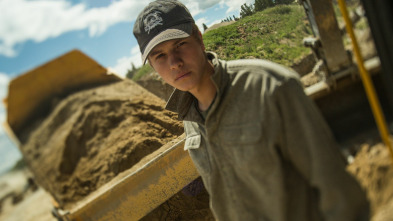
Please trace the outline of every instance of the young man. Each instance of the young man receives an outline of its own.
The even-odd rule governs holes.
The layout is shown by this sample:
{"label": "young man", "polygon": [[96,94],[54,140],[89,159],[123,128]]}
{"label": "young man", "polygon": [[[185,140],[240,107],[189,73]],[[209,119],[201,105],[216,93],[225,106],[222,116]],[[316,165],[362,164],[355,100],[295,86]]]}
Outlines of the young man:
{"label": "young man", "polygon": [[368,203],[363,192],[357,182],[345,170],[345,165],[328,127],[315,106],[305,94],[296,73],[277,64],[263,60],[247,60],[227,61],[219,60],[214,53],[206,52],[201,35],[186,7],[177,1],[164,1],[153,1],[141,12],[136,21],[133,32],[140,46],[143,62],[147,60],[165,81],[176,88],[167,104],[167,109],[178,112],[180,117],[184,122],[186,137],[185,148],[189,153],[198,170],[209,193],[211,209],[218,220],[320,221],[341,221],[368,220]]}

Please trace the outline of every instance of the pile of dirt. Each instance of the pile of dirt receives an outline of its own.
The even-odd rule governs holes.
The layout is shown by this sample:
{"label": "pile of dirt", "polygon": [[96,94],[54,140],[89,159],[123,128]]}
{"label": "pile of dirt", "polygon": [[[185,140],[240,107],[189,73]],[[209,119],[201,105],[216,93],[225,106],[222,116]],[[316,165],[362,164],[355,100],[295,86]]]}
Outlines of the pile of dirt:
{"label": "pile of dirt", "polygon": [[168,84],[161,78],[157,72],[153,71],[153,72],[143,76],[138,80],[135,82],[137,83],[147,90],[167,102],[174,89],[174,87],[173,87]]}
{"label": "pile of dirt", "polygon": [[118,174],[130,168],[143,158],[183,133],[182,124],[174,113],[164,110],[165,102],[130,80],[124,81],[81,91],[70,95],[57,103],[49,115],[24,134],[28,139],[20,146],[27,163],[38,183],[51,193],[60,205],[64,207],[79,200],[109,181]]}
{"label": "pile of dirt", "polygon": [[393,160],[388,148],[381,143],[375,144],[368,142],[362,144],[360,150],[356,155],[353,162],[347,168],[348,171],[355,176],[367,193],[371,208],[372,221],[388,221],[392,220],[393,214]]}

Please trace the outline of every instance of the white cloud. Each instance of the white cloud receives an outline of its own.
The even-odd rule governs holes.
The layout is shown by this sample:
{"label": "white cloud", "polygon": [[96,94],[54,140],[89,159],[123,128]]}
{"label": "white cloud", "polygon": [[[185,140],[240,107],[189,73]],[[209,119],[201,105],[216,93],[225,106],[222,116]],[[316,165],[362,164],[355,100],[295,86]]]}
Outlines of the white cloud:
{"label": "white cloud", "polygon": [[241,5],[245,3],[249,4],[254,3],[255,0],[244,0],[240,1],[230,0],[206,0],[202,1],[188,0],[181,0],[182,3],[189,9],[190,13],[194,16],[204,11],[205,10],[218,4],[222,5],[220,6],[226,5],[228,8],[226,12],[228,14],[234,11],[236,11],[240,10]]}
{"label": "white cloud", "polygon": [[204,18],[201,18],[195,21],[195,22],[199,29],[202,33],[204,32],[203,28],[203,24],[207,24],[209,21],[206,17],[202,17]]}
{"label": "white cloud", "polygon": [[114,67],[110,67],[110,69],[114,70],[115,73],[123,77],[125,77],[127,72],[127,70],[131,68],[131,63],[133,63],[135,67],[139,67],[142,66],[142,62],[141,55],[139,48],[139,46],[136,46],[131,49],[130,56],[123,57],[117,60],[117,62],[115,66]]}
{"label": "white cloud", "polygon": [[[7,96],[8,90],[8,85],[10,80],[7,74],[0,72],[0,122],[1,124],[5,121],[6,117],[5,109],[3,103],[3,99]],[[1,126],[0,127],[0,136],[3,132],[3,130]]]}
{"label": "white cloud", "polygon": [[[106,7],[93,8],[89,8],[83,3],[72,5],[68,0],[0,0],[0,55],[11,57],[17,56],[16,46],[22,44],[27,41],[41,42],[51,38],[57,37],[67,32],[78,30],[88,30],[90,37],[98,36],[103,33],[111,26],[120,22],[130,22],[135,20],[139,12],[147,5],[147,1],[135,0],[120,0],[114,1]],[[181,0],[189,9],[192,15],[194,16],[217,4],[226,5],[229,7],[227,13],[235,10],[239,10],[244,1],[225,0],[208,0],[200,2],[193,0]],[[245,0],[249,3],[253,0]]]}
{"label": "white cloud", "polygon": [[8,92],[8,84],[10,80],[7,74],[5,73],[0,72],[0,97],[1,101],[5,96],[6,98],[6,96]]}
{"label": "white cloud", "polygon": [[211,22],[208,24],[206,25],[209,27],[213,26],[215,24],[221,23],[221,18],[220,20],[216,20],[212,22]]}
{"label": "white cloud", "polygon": [[190,3],[191,4],[195,2],[196,3],[197,3],[199,9],[201,10],[205,10],[221,2],[223,0],[206,0],[202,1],[188,0],[182,0],[183,4],[184,3],[188,8]]}
{"label": "white cloud", "polygon": [[21,158],[21,154],[17,148],[16,144],[12,142],[4,131],[3,124],[6,120],[6,110],[3,104],[3,99],[7,96],[8,90],[8,86],[10,79],[6,73],[0,72],[0,155],[1,153],[0,160],[0,174],[11,168],[16,162],[17,160]]}
{"label": "white cloud", "polygon": [[145,6],[146,2],[135,0],[125,0],[115,1],[107,7],[95,8],[88,9],[84,4],[73,5],[65,0],[49,1],[51,0],[37,0],[33,1],[23,0],[0,0],[0,55],[4,55],[10,57],[17,56],[15,46],[30,40],[37,42],[41,42],[49,38],[53,38],[70,31],[88,29],[91,37],[99,35],[106,31],[108,27],[120,22],[129,22],[135,19],[139,11]]}
{"label": "white cloud", "polygon": [[234,11],[239,10],[240,10],[242,4],[243,5],[245,3],[250,4],[255,2],[255,0],[248,0],[238,1],[228,0],[224,0],[220,3],[223,4],[225,4],[228,8],[226,12],[227,14]]}

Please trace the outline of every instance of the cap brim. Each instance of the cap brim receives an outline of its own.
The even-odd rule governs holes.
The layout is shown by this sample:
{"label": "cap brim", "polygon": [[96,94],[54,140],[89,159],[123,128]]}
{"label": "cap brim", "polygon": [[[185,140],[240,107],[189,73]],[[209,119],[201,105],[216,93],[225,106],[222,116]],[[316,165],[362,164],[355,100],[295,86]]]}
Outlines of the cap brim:
{"label": "cap brim", "polygon": [[189,22],[185,24],[181,24],[176,26],[171,27],[171,28],[164,31],[155,36],[148,44],[145,49],[143,55],[142,53],[142,58],[143,64],[145,64],[148,56],[152,49],[159,44],[165,41],[176,39],[189,37],[192,31],[192,26]]}

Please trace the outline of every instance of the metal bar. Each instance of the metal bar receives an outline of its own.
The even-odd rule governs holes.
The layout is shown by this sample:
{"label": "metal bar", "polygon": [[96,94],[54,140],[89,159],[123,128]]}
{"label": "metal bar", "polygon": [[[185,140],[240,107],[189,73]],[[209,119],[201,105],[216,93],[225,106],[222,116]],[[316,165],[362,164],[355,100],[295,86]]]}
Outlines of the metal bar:
{"label": "metal bar", "polygon": [[332,2],[329,0],[302,0],[303,6],[309,19],[314,35],[320,40],[321,46],[318,53],[325,62],[330,74],[331,73],[334,73],[346,67],[351,64],[349,57],[345,50],[342,40],[341,34],[338,25],[333,8]]}
{"label": "metal bar", "polygon": [[[330,76],[326,79],[310,86],[304,89],[306,94],[307,95],[314,100],[326,95],[331,91],[347,85],[347,82],[352,82],[358,80],[357,78],[354,78],[354,72],[357,77],[357,70],[355,66],[351,66],[346,69],[335,73],[335,74]],[[373,57],[373,58],[366,60],[364,64],[366,69],[372,74],[375,74],[380,71],[380,61],[378,57]],[[335,82],[333,87],[332,82]]]}
{"label": "metal bar", "polygon": [[346,28],[349,35],[352,41],[353,47],[354,52],[362,81],[366,91],[367,96],[371,106],[372,111],[376,121],[381,137],[385,144],[388,148],[390,152],[393,161],[393,150],[387,125],[384,114],[383,113],[377,96],[376,95],[375,89],[372,83],[371,78],[366,69],[364,65],[360,50],[353,30],[351,21],[350,21],[346,6],[345,0],[338,0],[339,6],[340,6],[340,10],[344,18],[346,24]]}

